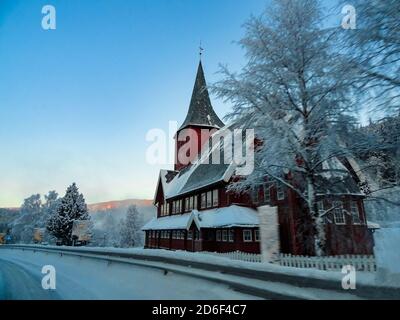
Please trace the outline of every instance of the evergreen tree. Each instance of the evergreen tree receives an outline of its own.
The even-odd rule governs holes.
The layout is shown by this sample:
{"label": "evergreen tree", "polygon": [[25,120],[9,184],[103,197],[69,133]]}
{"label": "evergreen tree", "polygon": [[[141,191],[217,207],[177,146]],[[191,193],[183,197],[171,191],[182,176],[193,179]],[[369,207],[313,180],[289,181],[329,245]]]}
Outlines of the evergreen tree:
{"label": "evergreen tree", "polygon": [[121,221],[120,233],[120,237],[121,247],[133,247],[142,245],[141,236],[141,231],[140,229],[142,225],[140,215],[137,209],[136,205],[131,205],[128,209],[126,219]]}
{"label": "evergreen tree", "polygon": [[59,206],[57,207],[56,214],[51,217],[50,218],[47,225],[47,230],[65,245],[71,245],[72,241],[72,229],[74,220],[89,220],[90,218],[83,194],[79,193],[78,188],[74,182],[67,190],[65,196],[61,200]]}

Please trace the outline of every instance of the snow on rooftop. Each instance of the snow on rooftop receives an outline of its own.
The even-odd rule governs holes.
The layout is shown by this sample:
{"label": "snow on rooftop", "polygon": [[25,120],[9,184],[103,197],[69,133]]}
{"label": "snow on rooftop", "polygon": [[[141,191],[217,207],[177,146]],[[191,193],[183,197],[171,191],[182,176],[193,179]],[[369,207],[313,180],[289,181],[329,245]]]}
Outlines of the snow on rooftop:
{"label": "snow on rooftop", "polygon": [[322,168],[326,172],[322,173],[322,176],[328,179],[332,178],[333,177],[344,177],[348,175],[349,175],[349,173],[347,169],[338,158],[334,157],[324,161],[322,164]]}
{"label": "snow on rooftop", "polygon": [[219,208],[198,212],[197,211],[196,218],[199,222],[200,228],[208,228],[231,227],[255,227],[259,225],[259,221],[257,211],[250,208],[233,205],[229,207]]}
{"label": "snow on rooftop", "polygon": [[[210,148],[202,150],[199,159],[179,172],[175,176],[171,181],[167,182],[166,177],[170,171],[166,170],[160,170],[160,177],[165,198],[168,199],[192,192],[199,188],[215,184],[221,181],[228,182],[234,173],[239,164],[235,163],[235,161],[225,164],[223,155],[221,155],[219,164],[212,162],[214,153],[223,146],[221,137],[224,137],[224,134],[234,132],[234,136],[230,136],[233,142],[236,135],[241,135],[241,131],[235,132],[235,128],[233,124],[229,124],[212,135],[212,137],[220,137],[214,145]],[[244,154],[252,151],[253,145],[246,142],[241,145],[237,143],[234,145],[233,156],[237,153]]]}
{"label": "snow on rooftop", "polygon": [[367,225],[368,229],[379,229],[381,228],[380,224],[370,221],[367,221]]}
{"label": "snow on rooftop", "polygon": [[194,218],[193,212],[188,214],[170,216],[159,218],[154,218],[149,222],[142,228],[143,231],[150,230],[187,230],[189,229]]}
{"label": "snow on rooftop", "polygon": [[233,205],[229,207],[219,208],[209,210],[201,211],[194,210],[190,213],[182,215],[176,215],[160,218],[154,218],[141,229],[143,230],[188,230],[193,222],[200,228],[218,228],[241,227],[256,227],[259,225],[259,221],[257,211],[250,208]]}

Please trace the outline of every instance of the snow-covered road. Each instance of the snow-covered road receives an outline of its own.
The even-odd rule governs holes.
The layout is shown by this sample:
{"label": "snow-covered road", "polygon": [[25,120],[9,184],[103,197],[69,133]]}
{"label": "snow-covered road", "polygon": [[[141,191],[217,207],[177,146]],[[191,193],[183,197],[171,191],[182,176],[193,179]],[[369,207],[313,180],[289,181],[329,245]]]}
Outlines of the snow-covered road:
{"label": "snow-covered road", "polygon": [[56,291],[51,291],[43,290],[41,286],[41,277],[28,271],[19,265],[12,262],[0,259],[0,300],[10,300],[21,299],[19,300],[34,299],[49,300],[60,299]]}
{"label": "snow-covered road", "polygon": [[[65,255],[62,256],[50,253],[26,251],[7,249],[1,249],[0,254],[0,299],[161,299],[174,299],[178,300],[189,299],[199,300],[204,299],[231,299],[235,300],[254,299],[254,297],[236,292],[224,285],[170,272],[166,274],[161,270],[112,262],[94,260]],[[41,270],[44,265],[51,265],[55,267],[56,273],[56,290],[43,290],[41,283],[42,277]]]}

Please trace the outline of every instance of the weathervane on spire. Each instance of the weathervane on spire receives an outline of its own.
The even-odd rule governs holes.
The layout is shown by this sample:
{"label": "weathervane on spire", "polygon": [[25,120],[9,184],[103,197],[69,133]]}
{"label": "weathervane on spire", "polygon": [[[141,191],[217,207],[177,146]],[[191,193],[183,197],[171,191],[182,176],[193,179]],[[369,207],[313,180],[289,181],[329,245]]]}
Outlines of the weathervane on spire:
{"label": "weathervane on spire", "polygon": [[202,46],[202,42],[200,41],[199,49],[199,53],[200,61],[204,50],[204,48]]}

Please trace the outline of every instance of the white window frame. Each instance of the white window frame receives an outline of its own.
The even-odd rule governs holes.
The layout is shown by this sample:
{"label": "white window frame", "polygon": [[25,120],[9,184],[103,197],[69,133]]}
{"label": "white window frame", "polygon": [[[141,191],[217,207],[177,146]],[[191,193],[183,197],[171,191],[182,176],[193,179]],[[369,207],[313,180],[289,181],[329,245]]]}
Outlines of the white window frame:
{"label": "white window frame", "polygon": [[206,208],[212,208],[213,204],[212,199],[212,191],[207,191],[206,198]]}
{"label": "white window frame", "polygon": [[265,184],[264,185],[264,202],[268,204],[272,203],[271,202],[271,184],[267,183]]}
{"label": "white window frame", "polygon": [[201,196],[201,200],[200,207],[201,209],[205,209],[207,204],[207,197],[206,193],[202,193]]}
{"label": "white window frame", "polygon": [[[358,203],[357,201],[351,201],[350,206],[351,214],[352,216],[353,224],[357,225],[361,225],[362,223],[362,221],[359,208]],[[355,218],[355,216],[358,221],[356,223]],[[355,208],[355,212],[354,210]]]}
{"label": "white window frame", "polygon": [[222,239],[221,230],[217,230],[216,233],[216,240],[217,242],[221,242]]}
{"label": "white window frame", "polygon": [[285,199],[285,194],[284,185],[283,187],[282,183],[278,183],[276,186],[277,201],[278,200],[280,201]]}
{"label": "white window frame", "polygon": [[[252,230],[248,229],[244,229],[246,230],[243,230],[243,242],[253,242],[253,239]],[[249,235],[249,239],[246,239],[246,234]]]}
{"label": "white window frame", "polygon": [[193,210],[194,208],[193,204],[194,200],[193,196],[189,197],[189,210]]}
{"label": "white window frame", "polygon": [[259,186],[256,186],[252,188],[252,197],[253,203],[259,203]]}
{"label": "white window frame", "polygon": [[219,191],[218,189],[214,189],[212,193],[212,206],[214,207],[218,207],[219,205]]}
{"label": "white window frame", "polygon": [[191,230],[189,230],[187,234],[187,240],[193,240],[193,231]]}
{"label": "white window frame", "polygon": [[193,209],[196,210],[198,209],[198,195],[194,195],[196,196],[193,196]]}
{"label": "white window frame", "polygon": [[228,235],[228,241],[230,242],[234,242],[234,235],[235,237],[234,230],[232,229],[230,229]]}
{"label": "white window frame", "polygon": [[189,212],[191,210],[190,205],[190,197],[186,197],[185,200],[185,212]]}
{"label": "white window frame", "polygon": [[[332,206],[333,204],[333,213],[334,221],[336,225],[346,225],[346,219],[343,206],[343,202],[341,201],[333,201]],[[342,216],[341,217],[341,219],[338,219],[338,215]],[[343,222],[340,221],[340,222],[337,220],[343,220]]]}
{"label": "white window frame", "polygon": [[256,242],[260,242],[261,238],[260,240],[260,230],[256,230],[254,231],[255,235],[255,240]]}
{"label": "white window frame", "polygon": [[227,231],[226,229],[222,231],[222,242],[228,242],[228,229]]}
{"label": "white window frame", "polygon": [[160,208],[160,215],[163,216],[164,216],[164,205],[162,204]]}

